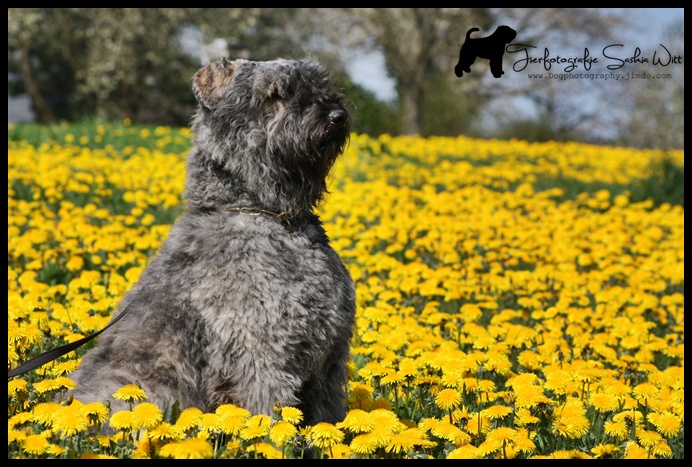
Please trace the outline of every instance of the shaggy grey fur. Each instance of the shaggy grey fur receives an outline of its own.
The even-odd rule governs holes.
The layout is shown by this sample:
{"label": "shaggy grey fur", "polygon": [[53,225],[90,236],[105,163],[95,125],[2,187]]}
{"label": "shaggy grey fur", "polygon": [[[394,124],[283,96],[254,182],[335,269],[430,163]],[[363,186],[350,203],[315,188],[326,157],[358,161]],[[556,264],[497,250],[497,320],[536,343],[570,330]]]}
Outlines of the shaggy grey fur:
{"label": "shaggy grey fur", "polygon": [[312,211],[326,192],[325,180],[332,165],[348,141],[351,120],[344,108],[345,102],[322,65],[312,60],[291,61],[281,59],[267,62],[221,60],[198,71],[193,79],[193,91],[200,105],[193,123],[194,147],[187,159],[186,210],[173,226],[166,241],[121,304],[119,312],[128,305],[127,315],[103,334],[97,347],[87,352],[80,367],[70,376],[78,383],[73,396],[83,402],[110,400],[114,411],[127,408],[111,396],[122,385],[139,382],[151,401],[163,408],[179,400],[181,408],[194,406],[209,412],[221,404],[234,403],[256,413],[271,414],[275,402],[303,409],[306,424],[341,421],[345,414],[346,369],[355,310],[353,280],[332,247],[318,217]]}

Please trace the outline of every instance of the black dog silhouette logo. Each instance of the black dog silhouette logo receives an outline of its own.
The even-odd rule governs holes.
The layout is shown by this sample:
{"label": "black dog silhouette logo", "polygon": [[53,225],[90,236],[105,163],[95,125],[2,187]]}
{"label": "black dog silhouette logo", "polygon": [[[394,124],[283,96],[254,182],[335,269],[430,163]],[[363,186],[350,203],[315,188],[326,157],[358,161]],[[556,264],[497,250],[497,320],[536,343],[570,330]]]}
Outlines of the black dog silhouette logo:
{"label": "black dog silhouette logo", "polygon": [[515,30],[507,26],[503,25],[497,28],[490,36],[481,38],[471,38],[470,35],[480,29],[476,28],[472,28],[468,30],[465,41],[460,50],[458,63],[455,67],[455,73],[457,77],[461,78],[464,72],[468,73],[471,72],[470,66],[474,63],[477,57],[488,59],[492,75],[496,78],[500,78],[504,73],[502,69],[502,58],[507,44],[514,40],[517,34]]}

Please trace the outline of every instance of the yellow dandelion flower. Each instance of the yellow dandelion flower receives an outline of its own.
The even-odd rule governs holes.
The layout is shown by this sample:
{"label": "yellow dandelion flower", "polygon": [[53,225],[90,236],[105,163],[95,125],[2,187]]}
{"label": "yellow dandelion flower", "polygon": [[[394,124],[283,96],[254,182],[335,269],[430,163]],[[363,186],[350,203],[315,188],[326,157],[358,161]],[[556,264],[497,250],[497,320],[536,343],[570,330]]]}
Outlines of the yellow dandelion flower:
{"label": "yellow dandelion flower", "polygon": [[478,452],[484,457],[501,450],[503,445],[502,441],[496,440],[487,439],[487,440],[481,443],[478,447]]}
{"label": "yellow dandelion flower", "polygon": [[569,438],[579,438],[587,433],[590,426],[588,418],[586,416],[579,414],[569,414],[567,415],[563,414],[557,416],[554,420],[552,426],[552,432],[558,435]]}
{"label": "yellow dandelion flower", "polygon": [[439,392],[435,398],[435,404],[439,407],[444,410],[450,410],[459,405],[461,402],[462,397],[460,392],[454,389],[444,389]]}
{"label": "yellow dandelion flower", "polygon": [[416,446],[426,444],[428,440],[424,432],[417,428],[409,428],[393,436],[386,448],[386,452],[392,452],[396,454],[403,454],[411,450]]}
{"label": "yellow dandelion flower", "polygon": [[368,434],[362,434],[353,438],[349,446],[350,450],[354,453],[360,455],[365,455],[374,453],[377,449],[377,442],[371,438]]}
{"label": "yellow dandelion flower", "polygon": [[373,442],[375,443],[378,448],[382,448],[388,445],[392,438],[395,433],[390,429],[388,427],[376,425],[368,434]]}
{"label": "yellow dandelion flower", "polygon": [[514,441],[514,446],[516,450],[524,453],[529,454],[533,452],[536,448],[535,443],[527,436],[523,436],[519,435]]}
{"label": "yellow dandelion flower", "polygon": [[82,257],[78,256],[71,256],[69,260],[67,261],[66,266],[68,270],[73,272],[78,271],[82,269],[84,265],[84,261]]}
{"label": "yellow dandelion flower", "polygon": [[488,418],[479,413],[475,413],[469,420],[464,427],[465,431],[474,435],[480,432],[483,433],[487,433],[491,429],[492,423]]}
{"label": "yellow dandelion flower", "polygon": [[540,403],[548,403],[551,401],[545,396],[543,387],[531,385],[524,385],[522,386],[515,387],[515,406],[519,409],[523,408],[528,409],[537,407]]}
{"label": "yellow dandelion flower", "polygon": [[440,432],[445,436],[439,436],[450,441],[457,446],[462,446],[471,442],[471,438],[470,435],[459,428],[447,422],[443,422],[441,426],[437,428],[439,433]]}
{"label": "yellow dandelion flower", "polygon": [[250,440],[263,437],[268,434],[271,423],[271,418],[268,416],[263,414],[259,414],[252,417],[246,422],[246,426],[240,431],[240,437],[245,440]]}
{"label": "yellow dandelion flower", "polygon": [[344,433],[331,423],[321,422],[313,426],[310,434],[310,438],[316,446],[323,449],[342,442],[344,438]]}
{"label": "yellow dandelion flower", "polygon": [[100,446],[105,448],[106,447],[110,447],[111,441],[111,437],[106,435],[100,435],[97,437],[97,441]]}
{"label": "yellow dandelion flower", "polygon": [[110,412],[107,406],[100,402],[94,402],[86,404],[82,407],[82,411],[87,415],[90,425],[100,425],[104,423],[108,417]]}
{"label": "yellow dandelion flower", "polygon": [[643,447],[649,448],[663,441],[663,437],[658,432],[651,430],[636,430],[637,438]]}
{"label": "yellow dandelion flower", "polygon": [[50,379],[47,379],[33,383],[33,387],[38,394],[45,394],[45,393],[57,390],[60,388],[60,384],[56,380]]}
{"label": "yellow dandelion flower", "polygon": [[55,402],[48,402],[44,403],[40,403],[34,406],[32,416],[33,420],[44,425],[50,425],[52,422],[54,413],[61,408],[61,405]]}
{"label": "yellow dandelion flower", "polygon": [[646,459],[650,457],[648,451],[633,441],[628,441],[625,446],[624,459]]}
{"label": "yellow dandelion flower", "polygon": [[615,395],[603,392],[592,392],[589,397],[589,402],[597,411],[602,412],[608,412],[616,410],[619,406],[618,398]]}
{"label": "yellow dandelion flower", "polygon": [[343,421],[336,424],[338,428],[345,429],[355,434],[360,433],[369,432],[375,425],[374,421],[371,418],[369,413],[359,409],[352,409],[347,414]]}
{"label": "yellow dandelion flower", "polygon": [[380,379],[380,384],[388,386],[394,385],[400,383],[406,379],[404,375],[399,372],[395,372],[385,376]]}
{"label": "yellow dandelion flower", "polygon": [[247,419],[242,417],[236,417],[222,417],[221,431],[226,434],[235,436],[238,435],[245,426]]}
{"label": "yellow dandelion flower", "polygon": [[630,423],[634,422],[638,427],[643,421],[643,415],[641,411],[635,410],[626,410],[628,411],[621,412],[614,415],[613,418],[614,421],[626,421]]}
{"label": "yellow dandelion flower", "polygon": [[233,404],[224,404],[220,406],[215,410],[216,414],[223,418],[230,417],[238,417],[243,419],[247,419],[251,416],[251,412],[243,408],[237,406]]}
{"label": "yellow dandelion flower", "polygon": [[190,407],[183,410],[180,414],[178,418],[175,423],[176,427],[184,432],[196,426],[203,412],[199,409],[195,407]]}
{"label": "yellow dandelion flower", "polygon": [[496,387],[494,382],[490,380],[480,380],[482,381],[478,381],[478,383],[475,388],[476,391],[483,393],[491,392],[495,390],[495,386]]}
{"label": "yellow dandelion flower", "polygon": [[[26,423],[31,422],[34,418],[33,414],[26,412],[21,412],[12,416],[8,421],[8,428],[17,428]],[[52,421],[52,413],[50,419]]]}
{"label": "yellow dandelion flower", "polygon": [[369,405],[369,410],[374,411],[382,409],[383,410],[391,410],[392,406],[392,403],[385,399],[381,398],[377,398],[377,399],[372,401]]}
{"label": "yellow dandelion flower", "polygon": [[329,458],[336,459],[348,459],[352,452],[350,448],[346,445],[342,443],[339,443],[330,447],[326,453]]}
{"label": "yellow dandelion flower", "polygon": [[500,405],[494,405],[482,411],[482,414],[492,420],[501,419],[514,412],[512,408]]}
{"label": "yellow dandelion flower", "polygon": [[29,454],[38,456],[44,454],[48,448],[50,444],[42,435],[38,434],[27,435],[29,436],[22,440],[21,444],[24,451]]}
{"label": "yellow dandelion flower", "polygon": [[60,362],[56,364],[51,368],[50,373],[53,376],[64,376],[72,372],[76,369],[79,364],[79,360],[68,360],[66,361]]}
{"label": "yellow dandelion flower", "polygon": [[618,445],[610,444],[600,444],[591,449],[591,452],[598,458],[608,458],[612,457],[615,452],[619,451]]}
{"label": "yellow dandelion flower", "polygon": [[279,459],[283,457],[283,453],[270,444],[265,442],[258,442],[247,447],[247,452],[253,452],[259,454],[264,458],[269,459]]}
{"label": "yellow dandelion flower", "polygon": [[668,411],[662,412],[655,412],[648,414],[647,418],[650,423],[656,428],[659,433],[668,438],[675,436],[678,434],[681,428],[681,419],[673,413]]}
{"label": "yellow dandelion flower", "polygon": [[244,450],[243,445],[244,445],[242,441],[238,439],[232,439],[227,442],[225,446],[225,450],[221,456],[221,458],[231,458],[239,456]]}
{"label": "yellow dandelion flower", "polygon": [[506,385],[510,387],[516,388],[522,386],[531,385],[535,385],[538,381],[538,376],[533,373],[520,373],[508,379]]}
{"label": "yellow dandelion flower", "polygon": [[129,384],[122,387],[113,393],[113,397],[117,400],[128,402],[134,402],[143,400],[148,399],[144,390],[138,386],[133,384]]}
{"label": "yellow dandelion flower", "polygon": [[500,427],[491,430],[487,433],[486,440],[497,440],[503,442],[514,441],[518,436],[517,430],[507,427]]}
{"label": "yellow dandelion flower", "polygon": [[625,384],[620,381],[615,380],[610,382],[606,385],[604,385],[604,391],[609,394],[616,396],[619,400],[623,399],[631,393],[632,388]]}
{"label": "yellow dandelion flower", "polygon": [[75,401],[71,406],[62,406],[53,413],[53,429],[61,431],[61,437],[63,438],[72,436],[80,432],[87,430],[89,421],[87,415],[81,410],[83,406]]}
{"label": "yellow dandelion flower", "polygon": [[393,372],[394,370],[385,366],[379,361],[371,361],[364,366],[358,371],[358,375],[368,382],[376,377],[380,377],[384,376]]}
{"label": "yellow dandelion flower", "polygon": [[158,441],[162,441],[177,440],[180,438],[180,433],[175,427],[175,426],[168,422],[162,422],[152,429],[148,430],[148,438]]}
{"label": "yellow dandelion flower", "polygon": [[212,445],[204,439],[195,437],[181,441],[169,443],[163,446],[159,452],[160,455],[164,457],[179,459],[194,459],[213,458],[214,454],[214,450]]}
{"label": "yellow dandelion flower", "polygon": [[60,376],[55,379],[55,383],[57,386],[59,390],[72,390],[76,389],[76,385],[75,381],[69,378],[64,376]]}
{"label": "yellow dandelion flower", "polygon": [[284,446],[288,441],[296,436],[298,432],[297,428],[291,423],[283,420],[279,421],[272,426],[269,432],[270,440],[279,446]]}
{"label": "yellow dandelion flower", "polygon": [[363,403],[364,404],[371,400],[374,389],[368,384],[361,383],[357,382],[358,383],[351,383],[349,392],[348,397],[349,404],[352,406],[356,406],[359,408],[363,407]]}
{"label": "yellow dandelion flower", "polygon": [[652,447],[651,451],[655,456],[668,458],[672,457],[672,450],[666,441],[662,441]]}
{"label": "yellow dandelion flower", "polygon": [[282,407],[281,412],[281,418],[286,421],[293,424],[299,424],[303,419],[303,414],[301,410],[295,407],[285,406],[287,407]]}
{"label": "yellow dandelion flower", "polygon": [[563,450],[555,451],[552,455],[553,458],[562,459],[591,459],[592,457],[586,453],[579,450],[573,449],[575,450]]}
{"label": "yellow dandelion flower", "polygon": [[523,366],[530,371],[538,370],[545,364],[546,358],[539,354],[530,350],[526,350],[521,352],[518,356],[518,362]]}
{"label": "yellow dandelion flower", "polygon": [[137,429],[151,429],[158,425],[163,420],[163,414],[161,410],[157,405],[150,402],[142,402],[136,405],[132,411],[132,424]]}
{"label": "yellow dandelion flower", "polygon": [[449,459],[481,459],[483,456],[479,449],[471,444],[466,445],[462,446],[450,451],[446,458]]}
{"label": "yellow dandelion flower", "polygon": [[627,424],[623,421],[617,421],[609,420],[604,423],[604,429],[605,433],[612,437],[623,438],[628,435],[628,428]]}
{"label": "yellow dandelion flower", "polygon": [[[93,453],[90,452],[82,454],[79,458],[80,459],[117,459],[117,457],[113,455],[105,454]],[[138,457],[134,457],[132,458],[136,458]],[[136,451],[135,454],[136,456]]]}
{"label": "yellow dandelion flower", "polygon": [[14,442],[20,443],[21,442],[25,439],[26,439],[27,435],[25,430],[19,430],[9,429],[8,432],[8,444]]}
{"label": "yellow dandelion flower", "polygon": [[656,398],[659,393],[659,389],[654,385],[650,383],[643,383],[633,388],[632,393],[639,403],[645,404],[647,400],[652,400]]}
{"label": "yellow dandelion flower", "polygon": [[530,410],[526,409],[518,409],[515,415],[517,426],[523,426],[535,424],[539,423],[540,419],[532,414]]}
{"label": "yellow dandelion flower", "polygon": [[370,412],[370,417],[373,421],[376,427],[381,427],[393,432],[397,432],[406,428],[399,420],[395,413],[388,409],[378,408],[374,409]]}
{"label": "yellow dandelion flower", "polygon": [[205,432],[210,433],[216,432],[221,430],[222,418],[218,415],[214,413],[206,413],[201,415],[197,423],[201,430]]}
{"label": "yellow dandelion flower", "polygon": [[468,420],[471,416],[470,411],[469,413],[468,407],[464,406],[461,407],[457,409],[455,409],[452,413],[452,422],[455,423]]}
{"label": "yellow dandelion flower", "polygon": [[148,437],[148,433],[145,433],[144,437],[138,442],[135,451],[132,455],[132,459],[148,459],[152,458],[151,453],[157,449],[158,443],[150,438]]}
{"label": "yellow dandelion flower", "polygon": [[23,393],[27,391],[27,387],[28,383],[22,379],[15,379],[8,382],[8,395],[11,397],[16,397],[21,392]]}
{"label": "yellow dandelion flower", "polygon": [[117,430],[128,431],[134,428],[133,414],[128,410],[122,410],[124,411],[119,411],[112,414],[109,420],[109,423],[112,428]]}

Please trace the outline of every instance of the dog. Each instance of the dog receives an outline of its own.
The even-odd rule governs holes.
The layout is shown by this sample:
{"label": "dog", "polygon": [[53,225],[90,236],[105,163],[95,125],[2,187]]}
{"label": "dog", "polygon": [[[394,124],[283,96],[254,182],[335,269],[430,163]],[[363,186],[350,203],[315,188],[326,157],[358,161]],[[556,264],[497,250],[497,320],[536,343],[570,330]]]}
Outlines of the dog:
{"label": "dog", "polygon": [[516,36],[516,31],[510,27],[502,25],[497,28],[494,33],[487,37],[483,38],[470,38],[471,33],[480,30],[477,28],[472,28],[467,31],[466,39],[460,50],[458,63],[455,67],[455,75],[459,78],[463,76],[463,72],[471,73],[470,67],[478,57],[488,59],[492,75],[496,78],[500,78],[504,73],[502,69],[502,58],[506,44],[509,44]]}
{"label": "dog", "polygon": [[325,67],[314,59],[278,60],[263,62],[223,59],[201,69],[193,76],[193,92],[199,105],[192,124],[193,147],[186,160],[185,207],[157,254],[122,301],[116,315],[127,313],[101,335],[97,346],[88,351],[71,377],[78,385],[71,395],[82,402],[109,401],[113,411],[129,408],[111,395],[125,384],[139,384],[151,401],[163,409],[178,402],[180,408],[193,407],[212,412],[218,405],[233,403],[255,413],[272,414],[275,403],[302,409],[305,425],[343,420],[346,408],[347,365],[355,316],[355,293],[352,278],[332,246],[315,209],[326,195],[326,176],[349,140],[351,119],[344,107],[349,103],[336,87]]}

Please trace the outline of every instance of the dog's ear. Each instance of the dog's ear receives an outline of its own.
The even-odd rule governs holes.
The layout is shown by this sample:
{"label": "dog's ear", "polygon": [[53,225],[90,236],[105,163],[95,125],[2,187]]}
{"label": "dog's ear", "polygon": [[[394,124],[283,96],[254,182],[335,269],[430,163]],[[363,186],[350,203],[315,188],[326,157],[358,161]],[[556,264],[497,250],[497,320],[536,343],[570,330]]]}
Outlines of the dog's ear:
{"label": "dog's ear", "polygon": [[203,68],[194,75],[192,89],[197,100],[201,105],[212,111],[218,103],[223,99],[224,92],[227,88],[237,69],[237,64],[224,58]]}

